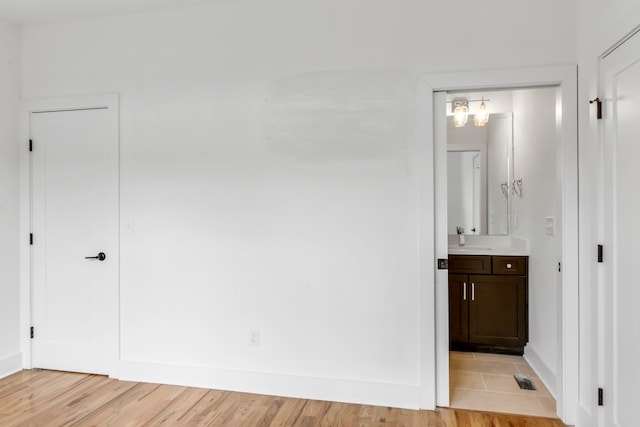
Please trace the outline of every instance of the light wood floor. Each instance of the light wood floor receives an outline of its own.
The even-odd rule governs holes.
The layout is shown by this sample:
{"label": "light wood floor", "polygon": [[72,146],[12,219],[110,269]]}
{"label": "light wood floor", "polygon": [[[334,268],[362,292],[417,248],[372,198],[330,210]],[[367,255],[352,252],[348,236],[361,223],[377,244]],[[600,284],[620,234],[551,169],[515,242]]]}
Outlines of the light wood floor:
{"label": "light wood floor", "polygon": [[368,426],[501,427],[565,427],[559,420],[457,410],[417,411],[361,405],[276,397],[187,387],[120,381],[101,376],[41,370],[26,370],[0,380],[0,426],[198,426],[327,426],[364,427]]}

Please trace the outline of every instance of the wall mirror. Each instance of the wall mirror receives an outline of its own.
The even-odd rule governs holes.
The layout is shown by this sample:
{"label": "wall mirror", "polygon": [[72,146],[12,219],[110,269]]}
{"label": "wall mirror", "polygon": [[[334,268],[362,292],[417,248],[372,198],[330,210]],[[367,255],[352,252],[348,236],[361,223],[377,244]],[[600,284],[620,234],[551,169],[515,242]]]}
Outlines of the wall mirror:
{"label": "wall mirror", "polygon": [[448,234],[454,234],[463,229],[465,234],[496,235],[510,235],[512,227],[513,196],[509,185],[513,180],[513,120],[511,112],[491,113],[488,123],[484,126],[474,126],[471,115],[466,126],[455,127],[452,116],[448,117],[447,137],[448,205]]}

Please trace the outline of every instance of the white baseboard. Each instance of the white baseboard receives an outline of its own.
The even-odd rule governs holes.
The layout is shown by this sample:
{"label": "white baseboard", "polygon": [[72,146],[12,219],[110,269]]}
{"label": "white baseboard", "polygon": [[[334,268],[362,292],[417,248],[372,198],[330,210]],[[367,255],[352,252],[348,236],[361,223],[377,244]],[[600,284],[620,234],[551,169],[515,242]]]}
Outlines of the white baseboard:
{"label": "white baseboard", "polygon": [[3,359],[0,359],[0,378],[3,378],[19,371],[23,369],[22,362],[22,356],[21,352],[16,354],[12,355]]}
{"label": "white baseboard", "polygon": [[162,364],[122,360],[120,364],[119,374],[120,380],[178,385],[287,397],[393,407],[408,409],[420,409],[420,389],[418,385],[395,384],[331,378],[327,378],[260,372],[241,371],[203,367]]}
{"label": "white baseboard", "polygon": [[525,348],[524,357],[531,367],[533,369],[552,395],[557,398],[556,390],[557,384],[557,378],[556,376],[541,359],[538,354],[532,346],[529,343]]}

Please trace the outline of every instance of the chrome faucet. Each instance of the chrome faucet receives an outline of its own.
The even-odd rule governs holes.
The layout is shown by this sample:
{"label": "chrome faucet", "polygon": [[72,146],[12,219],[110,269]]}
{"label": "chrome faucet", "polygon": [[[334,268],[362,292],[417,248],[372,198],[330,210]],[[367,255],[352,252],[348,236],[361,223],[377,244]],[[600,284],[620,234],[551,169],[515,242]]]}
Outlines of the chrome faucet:
{"label": "chrome faucet", "polygon": [[463,246],[465,245],[464,228],[457,225],[456,230],[459,237],[459,246]]}

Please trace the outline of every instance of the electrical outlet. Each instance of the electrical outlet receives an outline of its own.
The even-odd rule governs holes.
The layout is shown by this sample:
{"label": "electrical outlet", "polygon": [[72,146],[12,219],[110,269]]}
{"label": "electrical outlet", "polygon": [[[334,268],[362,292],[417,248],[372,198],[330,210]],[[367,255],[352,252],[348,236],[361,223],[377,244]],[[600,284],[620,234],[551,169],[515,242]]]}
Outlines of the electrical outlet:
{"label": "electrical outlet", "polygon": [[260,342],[260,331],[257,329],[253,329],[249,331],[249,336],[248,345],[251,346],[259,346]]}

